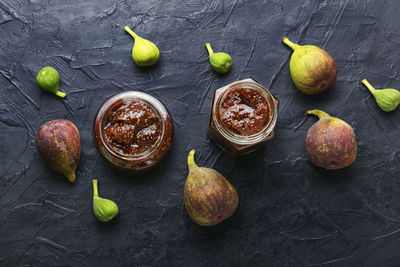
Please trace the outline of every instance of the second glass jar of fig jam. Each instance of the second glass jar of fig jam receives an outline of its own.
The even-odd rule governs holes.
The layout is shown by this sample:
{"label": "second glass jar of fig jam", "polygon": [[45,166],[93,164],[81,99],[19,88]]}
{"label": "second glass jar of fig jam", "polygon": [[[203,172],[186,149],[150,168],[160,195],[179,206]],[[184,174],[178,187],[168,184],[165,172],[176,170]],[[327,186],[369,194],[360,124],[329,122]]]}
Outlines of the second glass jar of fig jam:
{"label": "second glass jar of fig jam", "polygon": [[173,137],[173,127],[171,118],[165,106],[156,98],[146,93],[135,91],[128,91],[114,96],[108,100],[102,105],[97,114],[94,122],[93,135],[96,146],[100,154],[110,163],[116,167],[129,171],[139,171],[148,169],[156,165],[165,155],[168,151]]}
{"label": "second glass jar of fig jam", "polygon": [[234,156],[249,153],[266,144],[269,140],[273,138],[277,119],[278,109],[278,100],[264,87],[252,79],[248,78],[230,84],[216,90],[214,95],[209,124],[208,135],[211,139],[215,140],[219,146]]}

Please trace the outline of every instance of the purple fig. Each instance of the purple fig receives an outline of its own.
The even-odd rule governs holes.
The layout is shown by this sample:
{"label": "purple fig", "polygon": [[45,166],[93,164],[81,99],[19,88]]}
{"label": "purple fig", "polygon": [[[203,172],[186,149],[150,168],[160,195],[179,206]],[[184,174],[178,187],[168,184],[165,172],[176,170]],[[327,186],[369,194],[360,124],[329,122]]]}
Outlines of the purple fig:
{"label": "purple fig", "polygon": [[311,161],[316,165],[323,168],[332,170],[344,168],[350,165],[355,161],[357,153],[357,146],[353,128],[348,124],[342,120],[331,116],[321,110],[308,110],[306,114],[319,116],[319,121],[314,124],[308,131],[306,139],[306,150]]}
{"label": "purple fig", "polygon": [[36,145],[40,156],[50,168],[57,172],[63,174],[72,184],[75,180],[76,176],[75,172],[79,162],[81,150],[80,147],[80,136],[77,127],[70,121],[62,119],[50,121],[40,127],[36,137]]}
{"label": "purple fig", "polygon": [[194,156],[195,150],[191,150],[188,156],[188,160],[189,174],[186,181],[184,191],[184,200],[186,210],[193,221],[198,224],[204,226],[210,226],[215,225],[230,217],[235,211],[238,205],[238,195],[236,190],[227,179],[214,169],[197,166],[194,160]]}

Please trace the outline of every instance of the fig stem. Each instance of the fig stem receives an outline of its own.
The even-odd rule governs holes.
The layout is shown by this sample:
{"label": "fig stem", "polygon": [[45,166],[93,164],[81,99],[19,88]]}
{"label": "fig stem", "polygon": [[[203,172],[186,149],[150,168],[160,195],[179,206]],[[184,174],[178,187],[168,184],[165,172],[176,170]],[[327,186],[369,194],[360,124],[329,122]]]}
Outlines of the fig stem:
{"label": "fig stem", "polygon": [[290,47],[294,50],[299,47],[301,46],[290,41],[287,37],[283,37],[282,42]]}
{"label": "fig stem", "polygon": [[214,53],[211,47],[210,43],[206,43],[205,45],[210,56],[213,54],[214,54]]}
{"label": "fig stem", "polygon": [[130,34],[135,40],[137,36],[138,38],[138,35],[133,32],[127,25],[126,27],[125,25],[124,30]]}
{"label": "fig stem", "polygon": [[187,158],[189,171],[190,173],[193,169],[198,168],[197,164],[195,162],[194,158],[195,150],[193,149],[189,152],[188,156],[188,160]]}
{"label": "fig stem", "polygon": [[365,79],[363,79],[362,82],[369,90],[373,95],[376,89]]}
{"label": "fig stem", "polygon": [[325,112],[321,110],[309,110],[305,113],[308,115],[314,115],[318,117],[320,119],[330,117],[330,115]]}
{"label": "fig stem", "polygon": [[99,197],[98,192],[98,181],[97,179],[93,179],[92,181],[93,185],[93,196],[95,197]]}
{"label": "fig stem", "polygon": [[63,98],[65,98],[66,95],[67,94],[60,91],[56,91],[55,94],[60,97]]}

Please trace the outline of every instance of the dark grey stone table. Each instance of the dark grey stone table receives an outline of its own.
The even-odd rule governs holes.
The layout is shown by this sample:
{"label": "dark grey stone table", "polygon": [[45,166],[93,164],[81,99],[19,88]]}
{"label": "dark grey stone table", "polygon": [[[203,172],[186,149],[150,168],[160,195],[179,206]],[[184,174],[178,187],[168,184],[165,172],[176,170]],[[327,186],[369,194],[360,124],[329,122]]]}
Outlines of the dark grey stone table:
{"label": "dark grey stone table", "polygon": [[[51,0],[0,0],[0,266],[328,266],[400,266],[400,110],[385,114],[380,110],[367,90],[360,82],[365,77],[378,88],[400,87],[399,73],[400,63],[400,1],[302,1],[207,0],[203,1]],[[92,123],[97,110],[104,101],[116,93],[129,90],[145,91],[162,99],[174,118],[175,136],[171,151],[157,168],[143,174],[127,175],[112,168],[98,155],[92,140]],[[266,148],[239,158],[230,157],[206,137],[210,106],[214,90],[233,81],[251,76],[270,89],[280,100],[278,124],[275,138]],[[184,211],[183,188],[187,173],[186,154],[196,147],[198,164],[215,168],[228,178],[239,192],[239,208],[232,218],[215,227],[203,228],[195,225]],[[303,116],[306,110],[319,108],[346,121],[354,127],[358,144],[358,160],[348,169],[327,172],[309,163],[304,147],[305,134],[317,118]],[[44,122],[63,117],[75,123],[81,133],[82,153],[76,184],[70,184],[65,178],[46,167],[37,154],[34,141],[37,130]],[[327,50],[337,62],[338,80],[328,91],[316,96],[305,96],[292,85],[289,69],[290,49],[280,42],[284,35],[301,44],[315,44]],[[134,40],[122,30],[125,25],[157,44],[161,52],[160,62],[152,68],[142,69],[135,66],[130,54]],[[112,223],[102,224],[92,215],[92,178],[98,178],[100,194],[119,203],[120,213]],[[39,89],[35,82],[36,73],[47,64],[59,70],[62,79],[60,89],[68,94],[64,100]],[[215,74],[209,64],[204,42],[211,42],[215,51],[225,51],[233,57],[233,69],[226,75]]]}

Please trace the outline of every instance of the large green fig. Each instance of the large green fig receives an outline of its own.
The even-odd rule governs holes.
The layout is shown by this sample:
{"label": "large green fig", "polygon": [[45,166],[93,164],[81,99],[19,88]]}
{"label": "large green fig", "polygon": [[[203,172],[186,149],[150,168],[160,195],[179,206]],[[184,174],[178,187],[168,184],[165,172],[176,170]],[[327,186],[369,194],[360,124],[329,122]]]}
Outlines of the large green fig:
{"label": "large green fig", "polygon": [[80,147],[80,136],[77,127],[70,121],[62,119],[50,121],[40,127],[36,137],[36,145],[40,156],[50,168],[57,172],[63,174],[72,184],[75,180],[76,176],[75,172],[79,162],[81,150]]}
{"label": "large green fig", "polygon": [[192,220],[196,223],[203,226],[210,226],[215,225],[230,217],[235,211],[238,205],[238,196],[237,192],[230,182],[214,169],[197,166],[194,160],[194,156],[195,150],[191,150],[188,157],[189,174],[185,183],[184,196],[185,207]]}
{"label": "large green fig", "polygon": [[337,74],[337,70],[335,62],[331,56],[325,50],[313,45],[307,45],[301,46],[292,42],[285,36],[282,41],[294,50],[294,51],[291,57],[290,66],[290,70],[293,82],[300,91],[306,94],[311,94],[311,95],[319,93],[325,90],[335,82]]}
{"label": "large green fig", "polygon": [[355,161],[357,153],[357,148],[355,136],[353,128],[348,124],[342,120],[331,116],[320,110],[310,110],[305,114],[315,115],[319,117],[319,121],[314,124],[308,131],[306,139],[306,149],[310,160],[317,166],[327,169],[339,169],[344,168],[350,165]]}

